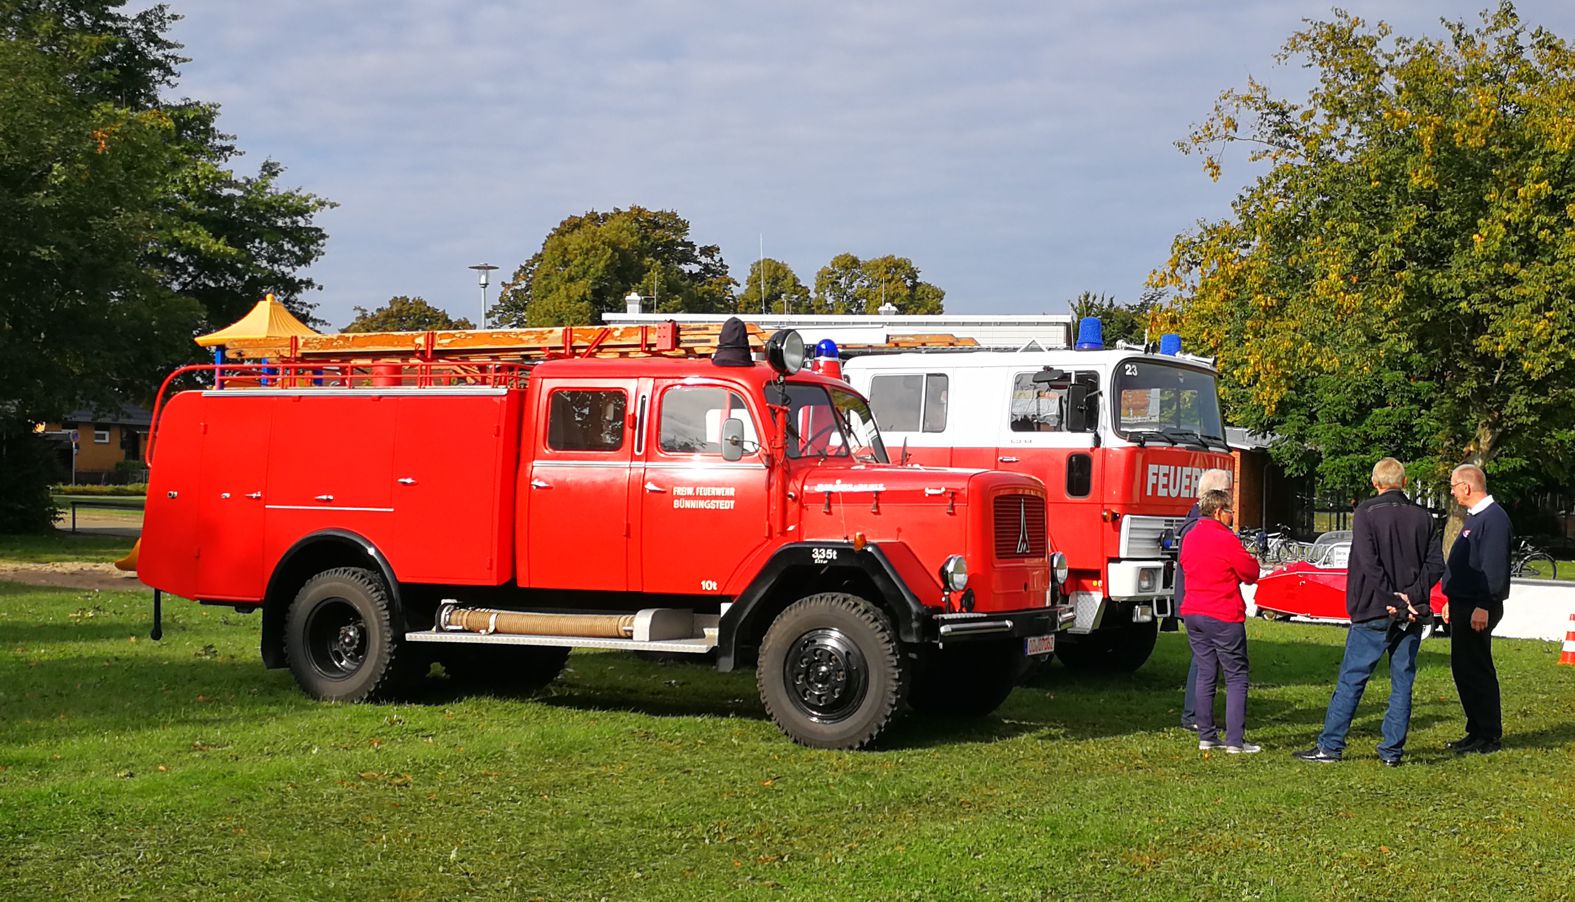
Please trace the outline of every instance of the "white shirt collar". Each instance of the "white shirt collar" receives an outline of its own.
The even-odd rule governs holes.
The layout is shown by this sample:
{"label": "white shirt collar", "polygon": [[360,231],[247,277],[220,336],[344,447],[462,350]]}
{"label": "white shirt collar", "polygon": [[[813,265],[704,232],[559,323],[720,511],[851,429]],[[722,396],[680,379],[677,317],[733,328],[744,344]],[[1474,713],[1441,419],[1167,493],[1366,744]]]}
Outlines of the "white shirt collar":
{"label": "white shirt collar", "polygon": [[1479,514],[1488,506],[1494,503],[1494,497],[1490,494],[1468,509],[1468,514],[1473,515]]}

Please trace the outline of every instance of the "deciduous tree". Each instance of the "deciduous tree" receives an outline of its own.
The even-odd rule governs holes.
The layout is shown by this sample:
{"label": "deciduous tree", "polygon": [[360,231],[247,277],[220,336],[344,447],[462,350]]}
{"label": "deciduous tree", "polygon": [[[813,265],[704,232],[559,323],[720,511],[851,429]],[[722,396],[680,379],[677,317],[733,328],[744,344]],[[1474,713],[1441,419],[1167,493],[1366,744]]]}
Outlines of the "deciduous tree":
{"label": "deciduous tree", "polygon": [[594,211],[564,219],[544,240],[541,249],[517,269],[501,289],[495,316],[500,325],[598,325],[602,313],[623,309],[626,295],[634,291],[646,296],[645,309],[649,312],[721,313],[733,310],[733,282],[716,245],[697,245],[689,238],[690,224],[673,211],[655,211],[635,206],[606,213]]}
{"label": "deciduous tree", "polygon": [[465,318],[455,319],[446,312],[431,305],[422,297],[394,296],[384,305],[372,311],[358,306],[353,308],[357,315],[350,323],[343,327],[342,332],[374,332],[452,330],[467,330],[475,328],[472,322]]}
{"label": "deciduous tree", "polygon": [[909,258],[889,255],[861,260],[850,252],[836,256],[816,273],[814,304],[815,312],[837,314],[876,314],[881,306],[888,303],[896,307],[899,314],[939,314],[944,312],[944,291],[935,285],[920,280],[919,271]]}
{"label": "deciduous tree", "polygon": [[1484,464],[1504,490],[1571,456],[1575,408],[1575,104],[1575,53],[1558,35],[1524,27],[1511,3],[1483,13],[1479,28],[1449,21],[1444,39],[1396,37],[1389,27],[1337,11],[1329,21],[1311,22],[1286,42],[1279,60],[1305,63],[1317,81],[1303,101],[1280,98],[1257,80],[1222,94],[1211,115],[1182,143],[1217,178],[1228,148],[1244,147],[1265,171],[1235,198],[1232,215],[1181,234],[1152,283],[1178,292],[1171,310],[1190,343],[1220,357],[1226,402],[1236,422],[1283,438],[1278,454],[1295,468],[1316,467],[1323,482],[1357,489],[1375,458],[1389,453],[1421,464],[1437,479],[1459,460]]}
{"label": "deciduous tree", "polygon": [[[309,221],[326,200],[277,188],[278,165],[267,161],[254,178],[239,177],[226,166],[237,152],[215,125],[218,108],[193,101],[164,102],[159,95],[174,85],[179,46],[164,35],[175,18],[161,5],[128,16],[120,0],[0,0],[0,240],[0,455],[13,461],[39,458],[30,427],[79,407],[111,407],[122,401],[147,399],[169,366],[197,358],[194,333],[235,320],[268,289],[290,296],[298,313],[310,314],[298,293],[314,286],[297,271],[319,255],[326,236]],[[41,468],[0,466],[0,532],[48,527],[50,510]]]}
{"label": "deciduous tree", "polygon": [[753,262],[741,292],[736,296],[734,310],[740,313],[814,313],[809,290],[787,264],[770,257]]}

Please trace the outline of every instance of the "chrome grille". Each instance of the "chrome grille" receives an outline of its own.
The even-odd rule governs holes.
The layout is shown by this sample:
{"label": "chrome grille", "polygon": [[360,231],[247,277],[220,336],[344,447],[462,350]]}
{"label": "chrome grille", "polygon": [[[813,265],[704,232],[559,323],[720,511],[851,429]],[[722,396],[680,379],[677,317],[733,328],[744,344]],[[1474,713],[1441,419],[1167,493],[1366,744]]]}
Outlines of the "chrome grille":
{"label": "chrome grille", "polygon": [[1043,499],[1035,495],[1011,494],[994,498],[994,539],[995,553],[998,558],[1019,558],[1046,555],[1046,513]]}
{"label": "chrome grille", "polygon": [[1166,556],[1161,546],[1161,535],[1168,529],[1179,531],[1185,517],[1166,517],[1130,515],[1122,518],[1119,556],[1124,559],[1145,558],[1160,558]]}

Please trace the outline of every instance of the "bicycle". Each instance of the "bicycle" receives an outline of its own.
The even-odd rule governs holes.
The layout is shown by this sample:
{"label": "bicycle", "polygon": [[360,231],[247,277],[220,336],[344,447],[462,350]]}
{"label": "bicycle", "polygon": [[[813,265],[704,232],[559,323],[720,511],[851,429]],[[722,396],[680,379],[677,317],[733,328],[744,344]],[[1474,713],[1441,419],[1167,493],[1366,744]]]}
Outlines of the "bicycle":
{"label": "bicycle", "polygon": [[1541,578],[1541,565],[1546,565],[1549,579],[1557,579],[1557,561],[1548,553],[1530,544],[1528,540],[1521,538],[1517,550],[1511,555],[1510,576],[1518,578]]}

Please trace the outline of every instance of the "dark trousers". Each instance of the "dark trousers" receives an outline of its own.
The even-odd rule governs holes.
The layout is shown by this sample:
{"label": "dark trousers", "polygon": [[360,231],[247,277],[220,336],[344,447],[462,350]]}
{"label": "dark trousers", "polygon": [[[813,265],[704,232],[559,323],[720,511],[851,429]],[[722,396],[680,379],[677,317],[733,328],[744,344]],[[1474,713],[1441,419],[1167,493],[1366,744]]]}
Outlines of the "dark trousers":
{"label": "dark trousers", "polygon": [[1214,704],[1218,674],[1223,670],[1226,689],[1226,744],[1233,746],[1243,745],[1249,672],[1245,625],[1239,622],[1227,622],[1203,615],[1191,615],[1186,618],[1187,634],[1198,669],[1196,684],[1195,711],[1200,741],[1218,741],[1218,731],[1214,718]]}
{"label": "dark trousers", "polygon": [[[1197,723],[1195,710],[1196,696],[1196,688],[1198,668],[1196,656],[1192,654],[1189,640],[1188,656],[1189,660],[1184,690],[1181,717],[1182,726],[1190,728]],[[1182,618],[1184,625],[1187,618]]]}
{"label": "dark trousers", "polygon": [[[1502,723],[1500,689],[1491,651],[1491,632],[1504,616],[1503,602],[1450,598],[1449,602],[1452,673],[1465,715],[1467,735],[1478,740],[1497,741],[1502,737]],[[1473,610],[1479,607],[1486,609],[1489,615],[1488,628],[1481,631],[1472,629],[1470,621]]]}

